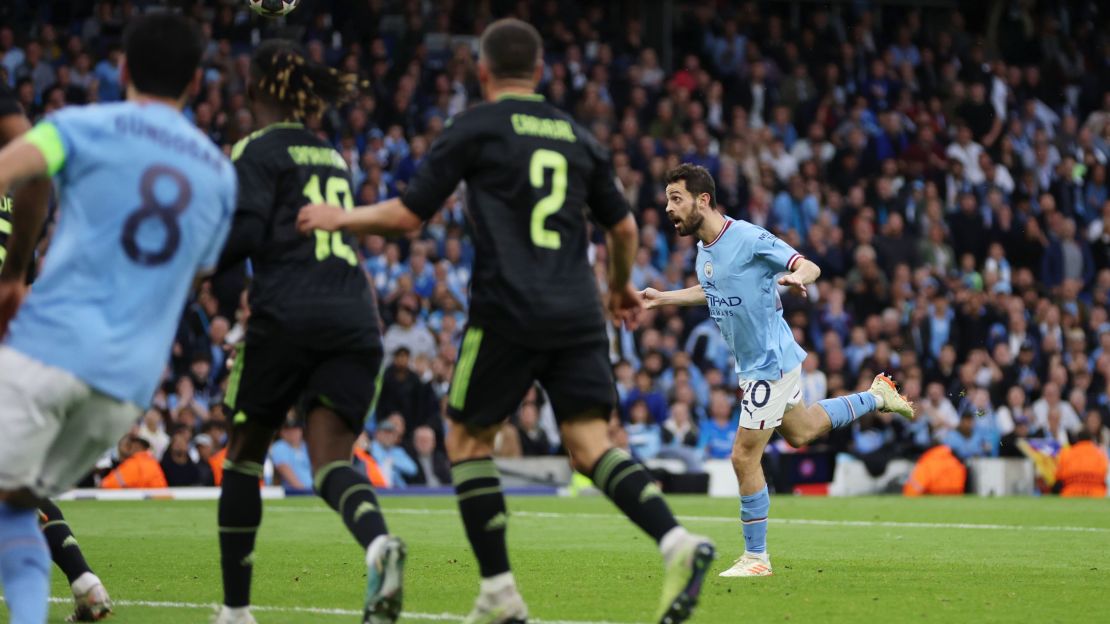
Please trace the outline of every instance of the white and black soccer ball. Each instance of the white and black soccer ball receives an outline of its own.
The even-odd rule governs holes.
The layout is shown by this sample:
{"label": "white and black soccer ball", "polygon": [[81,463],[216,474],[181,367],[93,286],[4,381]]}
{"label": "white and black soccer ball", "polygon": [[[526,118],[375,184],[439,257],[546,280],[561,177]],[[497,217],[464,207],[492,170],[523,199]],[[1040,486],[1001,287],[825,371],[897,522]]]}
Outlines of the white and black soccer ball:
{"label": "white and black soccer ball", "polygon": [[288,14],[298,7],[300,0],[248,0],[250,8],[256,13],[265,17],[280,17]]}

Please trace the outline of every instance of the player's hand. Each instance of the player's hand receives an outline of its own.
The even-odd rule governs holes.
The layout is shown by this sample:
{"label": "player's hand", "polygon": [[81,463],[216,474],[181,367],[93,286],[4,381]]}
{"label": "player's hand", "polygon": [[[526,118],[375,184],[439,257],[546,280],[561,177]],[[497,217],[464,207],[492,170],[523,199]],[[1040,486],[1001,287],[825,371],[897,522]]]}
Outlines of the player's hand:
{"label": "player's hand", "polygon": [[794,274],[787,274],[778,280],[778,285],[789,287],[803,297],[808,297],[807,285],[804,281]]}
{"label": "player's hand", "polygon": [[627,328],[633,331],[638,326],[639,316],[644,309],[644,303],[639,292],[634,289],[631,284],[626,284],[622,287],[610,287],[610,293],[609,306],[614,324],[621,323]]}
{"label": "player's hand", "polygon": [[0,280],[0,339],[4,338],[7,334],[9,324],[12,319],[18,310],[28,290],[24,280]]}
{"label": "player's hand", "polygon": [[644,304],[644,309],[653,309],[661,305],[662,292],[654,288],[649,287],[637,292]]}
{"label": "player's hand", "polygon": [[315,230],[322,230],[331,232],[338,231],[342,226],[343,209],[337,206],[326,204],[311,204],[302,208],[298,214],[297,221],[297,228],[303,234],[308,234]]}

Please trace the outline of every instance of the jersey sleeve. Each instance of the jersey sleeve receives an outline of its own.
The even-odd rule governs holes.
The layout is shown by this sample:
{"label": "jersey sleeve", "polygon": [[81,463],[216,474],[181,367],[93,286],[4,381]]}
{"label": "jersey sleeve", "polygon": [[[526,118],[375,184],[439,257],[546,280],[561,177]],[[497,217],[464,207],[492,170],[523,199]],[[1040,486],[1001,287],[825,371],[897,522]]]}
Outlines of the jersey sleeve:
{"label": "jersey sleeve", "polygon": [[798,261],[804,258],[799,252],[782,240],[763,228],[755,228],[749,236],[752,236],[753,256],[759,259],[775,272],[792,271],[796,266]]}
{"label": "jersey sleeve", "polygon": [[51,177],[60,175],[64,184],[66,169],[86,157],[96,158],[103,148],[105,140],[113,130],[104,110],[99,107],[70,107],[52,114],[34,126],[23,137],[39,149],[47,163],[48,173]]}
{"label": "jersey sleeve", "polygon": [[467,117],[460,117],[443,130],[432,146],[426,158],[413,177],[401,201],[407,208],[424,220],[428,220],[435,215],[463,178],[467,166],[472,160],[471,155],[474,143],[469,137]]}
{"label": "jersey sleeve", "polygon": [[226,244],[222,246],[223,252],[218,256],[217,271],[236,264],[251,255],[264,241],[266,227],[271,219],[275,201],[277,173],[270,162],[255,144],[254,149],[238,151],[235,155],[234,166],[238,184],[238,193],[232,192],[231,197],[235,207]]}
{"label": "jersey sleeve", "polygon": [[630,213],[630,209],[625,198],[618,187],[616,178],[612,165],[609,151],[600,145],[590,137],[586,137],[587,143],[595,164],[589,183],[587,203],[591,212],[601,226],[607,229],[614,226]]}
{"label": "jersey sleeve", "polygon": [[36,125],[24,135],[25,140],[35,146],[40,152],[46,162],[48,175],[53,176],[62,170],[71,151],[61,129],[53,120],[44,120]]}

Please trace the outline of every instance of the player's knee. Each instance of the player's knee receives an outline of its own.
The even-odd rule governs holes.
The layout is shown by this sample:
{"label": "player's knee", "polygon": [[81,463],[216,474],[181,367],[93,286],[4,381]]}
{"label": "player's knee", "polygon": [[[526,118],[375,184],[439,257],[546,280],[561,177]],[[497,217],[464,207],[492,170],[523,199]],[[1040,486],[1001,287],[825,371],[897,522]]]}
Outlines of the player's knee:
{"label": "player's knee", "polygon": [[761,458],[761,452],[744,446],[737,445],[733,449],[730,459],[737,477],[741,478],[745,475],[750,474],[755,470],[759,469]]}

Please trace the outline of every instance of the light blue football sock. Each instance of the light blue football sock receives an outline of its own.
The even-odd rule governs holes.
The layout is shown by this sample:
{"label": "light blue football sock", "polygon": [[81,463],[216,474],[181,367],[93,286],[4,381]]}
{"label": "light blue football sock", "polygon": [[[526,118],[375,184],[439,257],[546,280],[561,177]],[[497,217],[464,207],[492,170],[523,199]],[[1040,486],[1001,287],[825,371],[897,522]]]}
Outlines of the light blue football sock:
{"label": "light blue football sock", "polygon": [[834,429],[851,423],[866,414],[876,409],[877,405],[875,396],[866,391],[845,396],[819,401],[818,403],[826,412]]}
{"label": "light blue football sock", "polygon": [[43,624],[47,620],[51,562],[47,544],[39,527],[36,510],[19,508],[0,502],[0,579],[12,624]]}
{"label": "light blue football sock", "polygon": [[746,552],[755,553],[766,553],[767,524],[770,502],[768,488],[766,486],[757,493],[741,496],[741,508],[740,513]]}

